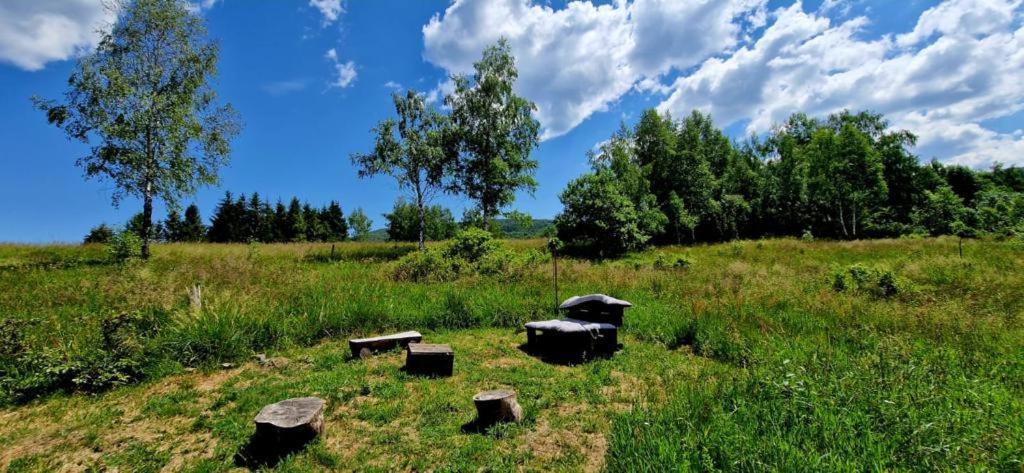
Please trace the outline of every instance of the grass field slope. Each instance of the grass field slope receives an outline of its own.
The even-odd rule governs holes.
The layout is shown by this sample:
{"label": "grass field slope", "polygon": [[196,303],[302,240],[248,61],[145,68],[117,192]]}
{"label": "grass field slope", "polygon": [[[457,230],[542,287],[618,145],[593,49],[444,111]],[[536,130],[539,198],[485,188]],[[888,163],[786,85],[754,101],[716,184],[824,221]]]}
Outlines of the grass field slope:
{"label": "grass field slope", "polygon": [[[158,244],[149,262],[111,263],[100,246],[0,246],[0,470],[226,471],[236,468],[235,457],[254,430],[252,419],[262,406],[285,398],[316,395],[328,401],[325,432],[314,444],[272,466],[273,470],[636,471],[929,471],[940,470],[1021,471],[1024,460],[1024,248],[1012,241],[969,240],[959,256],[957,238],[833,242],[778,239],[686,247],[666,247],[605,261],[559,259],[560,296],[600,292],[631,301],[621,341],[624,348],[613,357],[575,366],[550,365],[522,352],[522,322],[552,317],[551,263],[541,240],[504,241],[507,251],[527,261],[508,270],[465,272],[441,279],[409,280],[400,269],[416,245],[375,243],[250,245]],[[454,377],[437,379],[411,377],[401,370],[405,356],[397,351],[364,360],[351,360],[345,339],[400,330],[420,330],[429,341],[450,344],[456,352]],[[462,429],[474,416],[472,396],[477,390],[515,388],[526,420],[476,433]],[[274,361],[263,365],[250,360],[259,352]]]}

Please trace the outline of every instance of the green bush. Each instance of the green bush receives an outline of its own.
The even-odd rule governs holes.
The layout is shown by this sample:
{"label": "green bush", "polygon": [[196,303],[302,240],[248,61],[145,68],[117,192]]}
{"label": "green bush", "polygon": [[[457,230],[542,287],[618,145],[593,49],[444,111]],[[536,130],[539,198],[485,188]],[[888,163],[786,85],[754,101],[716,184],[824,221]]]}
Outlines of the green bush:
{"label": "green bush", "polygon": [[690,267],[691,263],[685,256],[679,255],[669,255],[660,251],[656,255],[652,264],[655,269],[663,270],[672,269],[685,269]]}
{"label": "green bush", "polygon": [[77,347],[63,349],[32,347],[28,341],[27,330],[35,322],[19,320],[5,320],[0,323],[0,338],[5,344],[0,354],[0,402],[20,402],[58,391],[95,393],[114,387],[129,384],[142,378],[147,360],[151,359],[150,342],[157,332],[158,319],[137,314],[121,314],[101,319],[94,342]]}
{"label": "green bush", "polygon": [[411,253],[399,259],[393,270],[393,277],[397,280],[423,282],[441,282],[454,280],[461,276],[473,274],[510,279],[519,279],[535,266],[550,256],[535,249],[518,254],[506,248],[498,241],[493,239],[489,232],[474,228],[469,228],[458,233],[455,238],[444,246]]}
{"label": "green bush", "polygon": [[140,237],[135,233],[129,230],[121,230],[112,236],[107,246],[107,252],[110,259],[116,262],[124,262],[141,257],[142,241]]}
{"label": "green bush", "polygon": [[892,297],[908,289],[908,283],[902,281],[890,270],[871,267],[860,264],[855,264],[843,269],[835,269],[828,274],[828,283],[835,292],[855,291],[861,292],[884,298]]}
{"label": "green bush", "polygon": [[434,248],[410,253],[398,260],[393,271],[394,279],[402,281],[429,282],[442,282],[456,279],[466,264],[464,260],[448,257],[440,250]]}

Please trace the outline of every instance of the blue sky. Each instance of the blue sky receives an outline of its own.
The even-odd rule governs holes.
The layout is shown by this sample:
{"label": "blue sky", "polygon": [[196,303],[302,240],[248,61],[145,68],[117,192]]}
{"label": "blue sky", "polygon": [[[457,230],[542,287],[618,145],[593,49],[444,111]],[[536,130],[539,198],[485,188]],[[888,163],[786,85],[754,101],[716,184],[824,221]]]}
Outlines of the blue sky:
{"label": "blue sky", "polygon": [[[449,72],[466,72],[483,47],[501,36],[508,37],[521,65],[520,93],[537,102],[545,139],[533,155],[540,163],[537,193],[520,195],[513,207],[539,217],[552,217],[561,209],[557,196],[567,181],[588,169],[585,154],[624,122],[631,123],[643,109],[653,107],[678,115],[696,107],[708,112],[734,137],[763,131],[798,109],[820,116],[844,108],[869,108],[886,113],[895,125],[919,134],[918,155],[985,168],[993,162],[1024,164],[1024,36],[1021,0],[885,1],[881,0],[767,1],[763,0],[567,2],[533,2],[528,0],[390,1],[295,0],[291,1],[205,0],[194,5],[221,47],[218,93],[240,111],[246,127],[234,143],[231,164],[221,172],[221,187],[204,189],[194,198],[207,218],[224,190],[286,199],[293,195],[317,205],[338,199],[346,211],[362,206],[379,227],[399,192],[390,178],[358,179],[348,156],[370,148],[372,125],[393,113],[389,94],[397,87],[411,87],[436,97],[445,94]],[[77,57],[93,48],[95,26],[107,18],[98,0],[10,0],[0,3],[0,202],[0,241],[40,242],[77,241],[97,222],[121,223],[140,208],[131,198],[112,208],[110,183],[84,180],[74,161],[87,151],[83,145],[71,143],[28,102],[31,95],[59,98]],[[446,195],[436,200],[460,215],[465,201]]]}

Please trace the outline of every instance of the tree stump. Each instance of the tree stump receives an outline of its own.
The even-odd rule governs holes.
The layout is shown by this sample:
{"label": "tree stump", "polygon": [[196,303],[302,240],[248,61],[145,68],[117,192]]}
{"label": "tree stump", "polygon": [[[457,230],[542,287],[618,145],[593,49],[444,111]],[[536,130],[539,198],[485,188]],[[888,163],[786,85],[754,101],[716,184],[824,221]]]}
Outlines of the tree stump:
{"label": "tree stump", "polygon": [[283,447],[291,447],[305,444],[312,440],[322,432],[324,420],[323,416],[326,404],[325,400],[315,397],[305,397],[284,400],[264,407],[255,418],[256,430],[255,436],[262,442]]}
{"label": "tree stump", "polygon": [[495,424],[499,422],[520,422],[523,418],[523,413],[521,408],[516,399],[516,394],[513,390],[502,389],[500,390],[491,390],[478,393],[473,398],[477,411],[476,425],[480,427],[487,427]]}
{"label": "tree stump", "polygon": [[438,344],[410,343],[407,348],[406,371],[411,374],[430,376],[451,376],[453,371],[454,353],[450,345]]}

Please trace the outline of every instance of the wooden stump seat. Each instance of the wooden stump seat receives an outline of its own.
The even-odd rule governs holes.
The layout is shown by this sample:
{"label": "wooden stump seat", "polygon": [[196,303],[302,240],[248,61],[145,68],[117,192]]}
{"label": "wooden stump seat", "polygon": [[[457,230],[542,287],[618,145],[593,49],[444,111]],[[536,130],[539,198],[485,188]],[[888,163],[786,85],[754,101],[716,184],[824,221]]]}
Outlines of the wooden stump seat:
{"label": "wooden stump seat", "polygon": [[411,374],[430,376],[451,376],[453,371],[454,353],[450,345],[440,344],[409,343],[407,348],[406,371]]}

